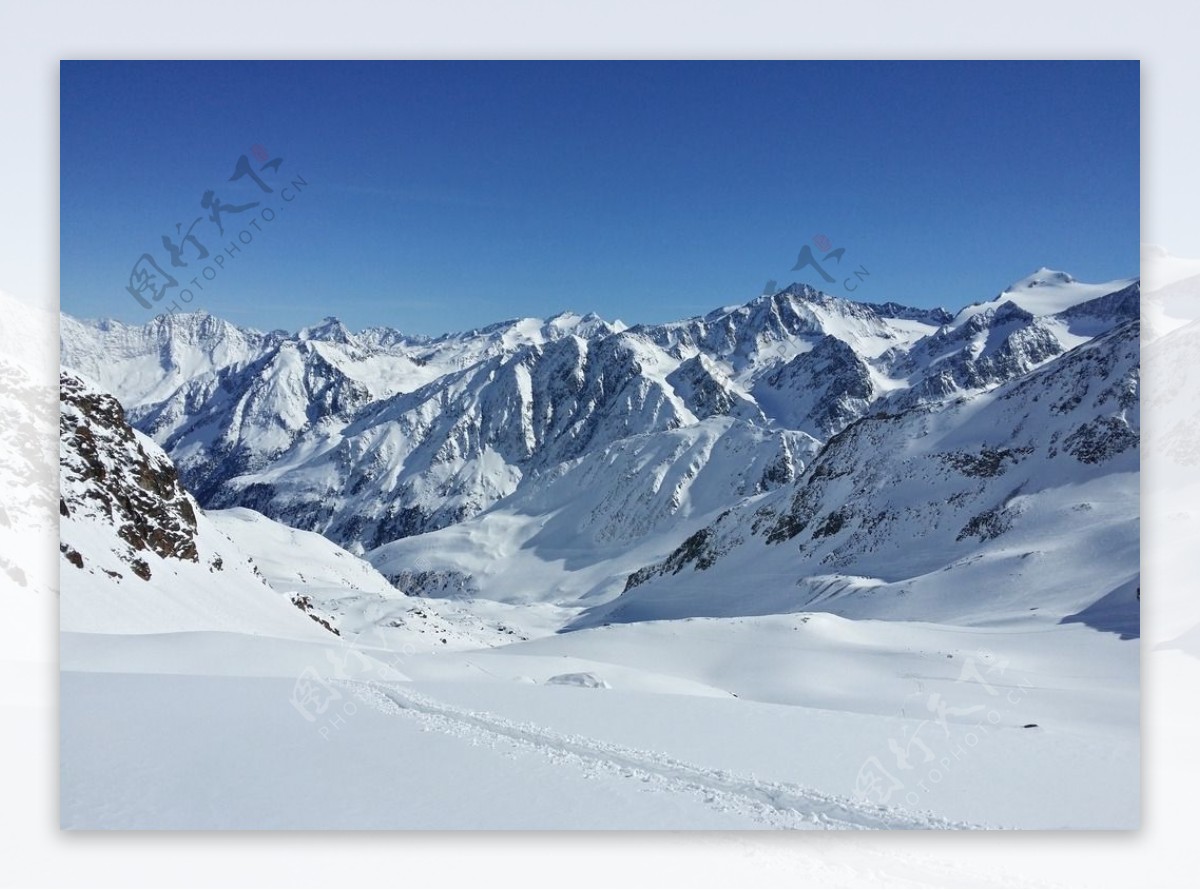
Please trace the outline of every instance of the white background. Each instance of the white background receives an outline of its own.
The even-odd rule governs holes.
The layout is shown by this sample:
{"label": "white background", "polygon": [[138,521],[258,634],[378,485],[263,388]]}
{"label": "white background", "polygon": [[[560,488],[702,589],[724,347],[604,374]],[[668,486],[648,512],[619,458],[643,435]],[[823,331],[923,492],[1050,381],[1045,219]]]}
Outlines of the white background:
{"label": "white background", "polygon": [[[58,306],[58,59],[69,58],[1134,58],[1143,60],[1143,240],[1164,244],[1176,255],[1200,257],[1200,238],[1194,210],[1200,166],[1196,161],[1199,4],[1006,2],[1002,4],[856,2],[805,4],[774,2],[555,2],[414,4],[222,2],[21,4],[0,0],[0,92],[3,96],[0,158],[5,200],[0,219],[0,290],[41,306]],[[1158,571],[1156,558],[1177,542],[1155,507],[1177,488],[1168,468],[1144,453],[1144,810],[1142,831],[1122,834],[635,834],[68,834],[58,831],[56,603],[22,601],[20,592],[4,590],[7,647],[0,655],[0,764],[0,882],[33,886],[287,886],[484,885],[535,887],[638,885],[989,886],[1062,884],[1082,886],[1189,886],[1200,882],[1200,853],[1192,828],[1200,781],[1199,659],[1153,648],[1165,624],[1155,590],[1194,583],[1195,571]],[[1030,126],[1051,126],[1030,103]],[[54,540],[47,538],[45,559],[56,560]]]}

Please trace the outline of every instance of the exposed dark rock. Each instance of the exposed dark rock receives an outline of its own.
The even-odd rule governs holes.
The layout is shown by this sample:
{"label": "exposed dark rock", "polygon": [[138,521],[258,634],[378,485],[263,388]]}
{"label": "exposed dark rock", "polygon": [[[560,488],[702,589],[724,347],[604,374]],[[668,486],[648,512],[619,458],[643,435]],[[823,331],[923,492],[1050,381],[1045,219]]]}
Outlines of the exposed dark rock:
{"label": "exposed dark rock", "polygon": [[[76,510],[101,511],[133,551],[149,551],[162,558],[198,561],[195,539],[197,520],[192,500],[182,486],[171,462],[160,454],[149,456],[126,421],[122,408],[114,397],[90,389],[74,376],[64,373],[61,377],[61,487],[60,514],[67,518]],[[135,574],[148,579],[151,570],[146,562],[139,558],[131,563]]]}

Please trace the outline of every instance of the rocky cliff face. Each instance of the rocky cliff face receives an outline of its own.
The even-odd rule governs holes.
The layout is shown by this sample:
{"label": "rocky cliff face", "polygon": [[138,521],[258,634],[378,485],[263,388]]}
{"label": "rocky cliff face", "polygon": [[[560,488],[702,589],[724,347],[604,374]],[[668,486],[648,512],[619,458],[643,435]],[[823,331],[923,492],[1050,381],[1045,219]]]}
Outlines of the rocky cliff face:
{"label": "rocky cliff face", "polygon": [[847,343],[830,334],[820,339],[812,349],[795,357],[764,375],[757,383],[753,393],[760,403],[769,406],[773,417],[784,426],[805,431],[823,440],[836,433],[864,414],[880,394],[874,383],[869,366]]}
{"label": "rocky cliff face", "polygon": [[[146,448],[126,422],[118,400],[87,385],[79,378],[66,373],[61,376],[60,436],[61,440],[61,475],[60,516],[67,520],[91,520],[112,527],[127,547],[122,557],[134,575],[148,581],[152,571],[143,555],[148,552],[161,558],[198,562],[196,540],[197,506],[182,486],[170,461],[156,448]],[[84,557],[65,540],[61,546],[67,561],[83,569]]]}
{"label": "rocky cliff face", "polygon": [[61,628],[65,631],[124,633],[217,630],[272,634],[304,639],[329,633],[299,610],[288,594],[273,590],[252,560],[233,542],[214,527],[183,486],[171,461],[154,442],[130,427],[118,399],[76,375],[63,372],[60,382],[60,542]]}

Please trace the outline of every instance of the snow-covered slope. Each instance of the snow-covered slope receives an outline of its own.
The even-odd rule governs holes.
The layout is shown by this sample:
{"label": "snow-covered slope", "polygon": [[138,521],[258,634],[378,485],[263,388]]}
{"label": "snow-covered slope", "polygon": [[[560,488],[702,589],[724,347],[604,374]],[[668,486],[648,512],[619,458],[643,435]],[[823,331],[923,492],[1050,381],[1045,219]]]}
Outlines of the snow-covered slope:
{"label": "snow-covered slope", "polygon": [[374,649],[385,648],[411,654],[498,646],[525,638],[523,633],[505,622],[504,609],[472,609],[460,603],[412,598],[391,583],[367,561],[351,554],[316,533],[290,528],[243,507],[205,512],[207,519],[251,558],[264,579],[310,617],[338,634],[343,644]]}
{"label": "snow-covered slope", "polygon": [[[288,829],[706,829],[967,828],[1133,828],[1139,819],[1137,646],[1074,625],[1026,634],[895,622],[857,622],[825,614],[619,624],[483,651],[402,657],[396,667],[410,682],[380,679],[377,671],[334,669],[312,645],[218,634],[88,638],[68,634],[63,641],[63,823],[67,828]],[[297,674],[311,665],[322,669],[319,691],[336,699],[310,722],[292,708]],[[569,674],[588,674],[607,685],[591,688],[553,681]],[[932,700],[944,706],[939,720],[926,705]],[[225,745],[236,745],[238,757],[220,756]]]}
{"label": "snow-covered slope", "polygon": [[247,556],[215,528],[180,484],[173,466],[157,445],[127,425],[118,400],[76,376],[64,373],[61,380],[60,475],[61,628],[65,631],[120,633],[224,630],[315,639],[327,634],[268,584]]}
{"label": "snow-covered slope", "polygon": [[515,493],[479,515],[440,530],[391,542],[369,552],[366,556],[401,587],[433,596],[471,595],[504,602],[524,603],[546,601],[569,606],[619,595],[630,572],[667,554],[681,539],[735,503],[786,484],[799,475],[818,448],[818,441],[798,431],[768,430],[728,417],[713,417],[685,428],[625,438],[520,486]]}
{"label": "snow-covered slope", "polygon": [[983,623],[1027,617],[1057,621],[1081,613],[1111,594],[1118,602],[1120,632],[1136,626],[1138,562],[1138,325],[1131,321],[1036,370],[992,390],[935,407],[923,406],[864,417],[830,440],[795,483],[755,503],[745,503],[690,537],[664,561],[631,575],[625,596],[596,610],[586,621],[628,621],[688,615],[737,615],[816,609],[847,615]]}
{"label": "snow-covered slope", "polygon": [[952,324],[960,324],[973,315],[1010,301],[1034,316],[1055,315],[1077,305],[1127,288],[1138,282],[1137,278],[1121,279],[1100,283],[1089,283],[1079,282],[1068,273],[1041,267],[1030,275],[1008,286],[992,300],[973,304],[961,310]]}

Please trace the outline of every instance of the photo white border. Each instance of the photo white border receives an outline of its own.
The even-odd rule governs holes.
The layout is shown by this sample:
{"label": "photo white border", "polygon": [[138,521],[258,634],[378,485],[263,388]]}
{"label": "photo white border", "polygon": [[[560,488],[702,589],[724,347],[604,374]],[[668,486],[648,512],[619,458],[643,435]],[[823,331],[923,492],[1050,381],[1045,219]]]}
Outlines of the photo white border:
{"label": "photo white border", "polygon": [[[1182,4],[1008,2],[1004,4],[849,2],[587,2],[293,3],[218,0],[203,4],[49,2],[8,6],[0,39],[1,170],[6,171],[6,208],[0,219],[0,289],[38,306],[58,308],[58,60],[66,58],[1141,58],[1143,78],[1143,233],[1181,256],[1200,256],[1200,237],[1187,213],[1200,171],[1194,160],[1198,122],[1191,93],[1200,79],[1200,56],[1193,50],[1200,9]],[[0,800],[0,882],[26,886],[546,886],[1038,886],[1187,886],[1200,876],[1192,813],[1200,782],[1199,660],[1177,652],[1153,652],[1158,603],[1155,542],[1171,539],[1156,508],[1177,485],[1145,450],[1143,700],[1143,829],[1126,833],[801,834],[785,833],[384,833],[65,833],[58,830],[57,611],[53,602],[32,602],[6,590],[9,614],[0,715],[6,778]],[[1030,105],[1030,126],[1053,126]],[[56,541],[46,540],[48,558],[56,565]],[[147,110],[146,135],[153,138],[152,110]],[[57,360],[57,342],[44,344]]]}

